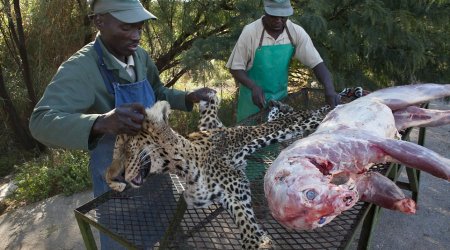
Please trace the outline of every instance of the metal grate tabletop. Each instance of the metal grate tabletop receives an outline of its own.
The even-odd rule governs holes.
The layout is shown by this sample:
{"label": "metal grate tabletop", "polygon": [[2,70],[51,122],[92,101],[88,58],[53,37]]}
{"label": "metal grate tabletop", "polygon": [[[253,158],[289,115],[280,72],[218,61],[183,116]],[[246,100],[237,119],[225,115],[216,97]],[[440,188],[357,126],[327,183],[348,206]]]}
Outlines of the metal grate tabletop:
{"label": "metal grate tabletop", "polygon": [[[135,248],[142,249],[241,249],[238,229],[230,216],[222,207],[214,205],[206,209],[189,208],[183,213],[183,202],[179,200],[184,185],[176,175],[163,174],[159,175],[152,175],[140,189],[128,189],[121,193],[111,191],[76,209],[89,220],[96,223],[105,228],[108,232],[121,238]],[[343,249],[351,238],[367,208],[367,204],[360,202],[351,209],[347,211],[322,228],[311,231],[296,232],[286,230],[272,218],[264,197],[263,184],[263,176],[264,170],[270,163],[269,159],[265,159],[262,163],[259,158],[249,160],[247,173],[252,176],[251,185],[253,207],[258,221],[267,231],[274,242],[274,249]],[[177,213],[181,218],[178,225],[174,227],[174,231],[164,235]],[[276,149],[265,148],[271,151]]]}

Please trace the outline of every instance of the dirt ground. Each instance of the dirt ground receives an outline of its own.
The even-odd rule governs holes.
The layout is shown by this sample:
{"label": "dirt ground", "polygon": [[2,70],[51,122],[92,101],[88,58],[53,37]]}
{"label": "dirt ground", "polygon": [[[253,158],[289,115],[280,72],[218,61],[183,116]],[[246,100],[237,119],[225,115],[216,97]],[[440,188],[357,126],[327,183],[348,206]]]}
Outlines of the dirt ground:
{"label": "dirt ground", "polygon": [[[420,191],[417,215],[407,215],[383,209],[382,214],[373,235],[371,249],[449,249],[450,243],[450,187],[449,182],[434,177],[422,172]],[[0,216],[0,249],[75,249],[85,249],[74,215],[73,210],[90,200],[92,196],[90,192],[84,192],[68,197],[59,195],[38,203],[32,204]],[[425,146],[445,156],[450,159],[450,125],[427,129]],[[450,109],[450,104],[446,102],[433,102],[430,108],[443,109]],[[417,128],[412,132],[412,141],[417,137]]]}

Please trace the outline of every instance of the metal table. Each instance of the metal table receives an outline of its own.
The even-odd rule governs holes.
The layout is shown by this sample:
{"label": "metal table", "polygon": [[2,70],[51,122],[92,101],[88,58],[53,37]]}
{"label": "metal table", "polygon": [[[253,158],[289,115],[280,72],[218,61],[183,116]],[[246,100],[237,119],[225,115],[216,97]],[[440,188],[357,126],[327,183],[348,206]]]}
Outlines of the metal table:
{"label": "metal table", "polygon": [[[142,187],[135,189],[128,189],[120,193],[113,191],[108,192],[92,200],[75,210],[75,215],[87,249],[97,249],[91,229],[93,227],[108,235],[129,249],[241,249],[239,231],[229,214],[221,206],[213,205],[206,209],[187,208],[182,196],[184,182],[175,175],[163,174],[150,176]],[[380,212],[380,208],[374,205],[362,202],[358,202],[352,209],[346,211],[324,227],[311,231],[303,231],[299,232],[287,230],[275,221],[270,214],[264,195],[263,184],[263,178],[266,169],[282,149],[287,146],[290,142],[277,144],[261,149],[248,158],[247,175],[251,182],[252,199],[253,207],[259,224],[263,226],[274,242],[273,249],[345,249],[349,247],[355,236],[359,233],[358,249],[368,249],[371,233],[376,223],[376,219]],[[407,168],[409,183],[399,182],[400,187],[412,191],[413,199],[417,200],[420,176],[420,172]],[[380,171],[396,181],[403,166],[396,164],[379,165],[376,171]],[[420,129],[418,144],[423,145],[425,134],[425,129]],[[404,139],[408,139],[410,130],[403,134]]]}

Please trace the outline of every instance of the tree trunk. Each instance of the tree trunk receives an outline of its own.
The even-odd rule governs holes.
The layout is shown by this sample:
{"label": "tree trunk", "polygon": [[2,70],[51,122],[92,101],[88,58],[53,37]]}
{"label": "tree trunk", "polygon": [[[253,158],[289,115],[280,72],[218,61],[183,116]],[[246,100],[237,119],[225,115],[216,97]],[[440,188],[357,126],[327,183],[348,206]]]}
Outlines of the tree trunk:
{"label": "tree trunk", "polygon": [[[37,98],[35,92],[33,83],[31,79],[31,74],[28,60],[26,47],[25,38],[22,22],[19,0],[13,0],[15,15],[17,28],[18,40],[18,44],[17,44],[21,61],[21,69],[25,84],[27,89],[29,101],[29,114],[33,108],[37,102]],[[15,27],[10,27],[13,28]]]}
{"label": "tree trunk", "polygon": [[94,34],[92,33],[91,26],[91,20],[89,16],[88,6],[85,5],[87,5],[86,1],[80,0],[75,1],[77,2],[78,6],[83,17],[83,25],[85,30],[84,39],[84,45],[87,44],[93,40]]}
{"label": "tree trunk", "polygon": [[28,129],[27,123],[21,120],[19,115],[13,104],[13,103],[9,95],[4,81],[2,64],[0,66],[0,97],[2,101],[0,105],[4,113],[6,114],[5,119],[14,133],[14,137],[18,146],[28,151],[37,148],[42,151],[45,150],[45,146],[35,140],[31,135]]}

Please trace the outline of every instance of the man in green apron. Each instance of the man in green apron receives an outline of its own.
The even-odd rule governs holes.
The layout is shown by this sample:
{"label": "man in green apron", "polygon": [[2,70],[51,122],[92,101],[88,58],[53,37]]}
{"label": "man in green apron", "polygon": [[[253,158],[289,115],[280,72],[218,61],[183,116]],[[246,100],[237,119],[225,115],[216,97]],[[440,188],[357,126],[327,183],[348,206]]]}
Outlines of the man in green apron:
{"label": "man in green apron", "polygon": [[330,73],[305,30],[298,25],[293,23],[287,18],[293,14],[293,9],[289,0],[264,0],[265,15],[259,19],[245,26],[228,61],[227,66],[236,81],[240,83],[238,102],[237,117],[238,122],[257,112],[264,107],[267,100],[274,99],[279,100],[287,96],[288,74],[289,65],[292,57],[298,60],[305,65],[313,69],[315,75],[325,89],[325,96],[327,103],[333,107],[339,103],[339,99],[333,85]]}

